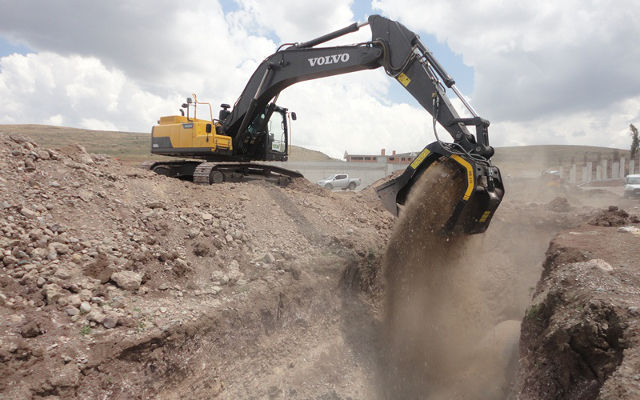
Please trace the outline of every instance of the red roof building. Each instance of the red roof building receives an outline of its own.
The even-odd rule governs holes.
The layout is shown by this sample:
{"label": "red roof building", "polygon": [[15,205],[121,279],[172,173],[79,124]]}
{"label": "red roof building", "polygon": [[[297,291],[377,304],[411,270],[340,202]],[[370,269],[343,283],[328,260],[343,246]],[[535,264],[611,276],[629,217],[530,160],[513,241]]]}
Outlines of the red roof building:
{"label": "red roof building", "polygon": [[403,153],[398,153],[394,150],[391,155],[387,155],[385,149],[382,149],[379,155],[348,154],[346,151],[344,155],[344,159],[348,162],[382,163],[391,164],[409,164],[418,154],[417,152]]}

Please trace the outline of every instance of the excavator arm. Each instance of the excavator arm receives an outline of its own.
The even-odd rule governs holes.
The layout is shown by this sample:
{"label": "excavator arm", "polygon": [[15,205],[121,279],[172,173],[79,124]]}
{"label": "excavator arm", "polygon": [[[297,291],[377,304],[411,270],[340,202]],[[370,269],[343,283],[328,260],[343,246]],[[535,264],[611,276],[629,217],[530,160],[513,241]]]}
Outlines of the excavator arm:
{"label": "excavator arm", "polygon": [[[452,231],[460,226],[465,233],[480,233],[486,229],[504,194],[504,188],[499,170],[489,162],[495,150],[489,145],[488,131],[489,121],[480,117],[462,95],[451,78],[416,34],[399,23],[374,14],[366,23],[352,25],[304,43],[284,45],[260,64],[252,76],[231,111],[222,122],[223,133],[233,138],[234,152],[249,159],[259,159],[260,155],[251,153],[260,150],[247,145],[260,127],[255,125],[266,119],[260,115],[267,114],[282,90],[298,82],[381,67],[394,78],[432,115],[435,133],[436,121],[453,137],[453,144],[438,140],[427,146],[406,169],[402,175],[376,188],[385,208],[397,216],[414,183],[435,160],[447,159],[457,163],[467,176],[467,187],[444,227],[444,231]],[[349,46],[319,47],[315,46],[357,30],[369,24],[372,34],[372,41]],[[447,88],[452,90],[473,117],[461,118],[447,96]],[[475,126],[475,136],[468,131],[468,126]]]}

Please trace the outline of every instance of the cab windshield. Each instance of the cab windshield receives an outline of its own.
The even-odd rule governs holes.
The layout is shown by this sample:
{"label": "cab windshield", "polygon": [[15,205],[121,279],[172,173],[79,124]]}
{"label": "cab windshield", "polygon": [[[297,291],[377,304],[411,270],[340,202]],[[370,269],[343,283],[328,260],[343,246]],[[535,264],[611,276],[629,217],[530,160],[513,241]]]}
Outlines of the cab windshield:
{"label": "cab windshield", "polygon": [[640,176],[638,177],[627,177],[626,179],[626,183],[629,184],[640,184]]}
{"label": "cab windshield", "polygon": [[285,152],[286,148],[285,135],[285,122],[284,115],[278,111],[272,113],[271,117],[268,124],[269,137],[271,145],[271,150],[277,152]]}

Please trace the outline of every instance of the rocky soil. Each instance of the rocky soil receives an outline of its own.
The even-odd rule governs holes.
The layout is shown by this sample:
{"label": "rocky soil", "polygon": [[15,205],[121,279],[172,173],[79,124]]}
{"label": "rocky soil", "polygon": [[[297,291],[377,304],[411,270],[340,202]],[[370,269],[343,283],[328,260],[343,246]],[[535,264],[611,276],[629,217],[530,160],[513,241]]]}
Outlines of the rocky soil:
{"label": "rocky soil", "polygon": [[[416,398],[483,398],[478,393],[506,396],[508,392],[536,398],[549,377],[558,376],[555,394],[567,393],[568,400],[573,386],[596,388],[610,397],[630,389],[637,369],[633,317],[637,262],[630,256],[619,262],[607,241],[625,237],[630,252],[637,238],[633,217],[613,208],[604,216],[592,207],[619,203],[635,214],[637,205],[606,191],[588,192],[547,182],[515,180],[507,183],[507,195],[488,232],[469,239],[432,274],[416,274],[416,287],[434,293],[408,304],[424,315],[441,317],[439,325],[426,330],[394,329],[394,340],[419,342],[443,343],[447,377],[432,373],[443,365],[436,363],[424,369],[431,379],[389,373],[388,313],[391,291],[382,260],[393,232],[396,243],[406,236],[394,219],[382,208],[371,188],[355,193],[332,193],[300,179],[283,189],[263,182],[223,184],[205,187],[132,168],[106,156],[87,153],[81,146],[46,149],[26,137],[0,135],[0,399],[207,398],[238,399],[361,399],[396,398],[397,393],[411,393]],[[553,355],[571,354],[573,332],[605,332],[578,338],[577,348],[596,348],[595,361],[555,363]],[[515,367],[511,355],[524,316],[521,369],[514,388]],[[489,350],[506,355],[490,365],[476,362]],[[420,225],[412,224],[405,245],[422,237]],[[417,357],[413,370],[422,372],[425,359]],[[606,240],[598,247],[587,241],[603,236]],[[444,335],[460,341],[433,342]],[[572,320],[555,321],[556,311]],[[548,242],[562,230],[547,253]],[[464,338],[447,332],[467,332]]]}
{"label": "rocky soil", "polygon": [[[347,266],[362,266],[358,281],[365,289],[374,282],[375,270],[368,281],[363,275],[379,258],[393,221],[390,215],[367,206],[366,201],[346,194],[333,194],[298,181],[285,190],[266,184],[224,184],[214,187],[202,187],[128,167],[103,156],[86,153],[82,147],[73,146],[56,150],[41,148],[27,138],[0,136],[1,248],[0,293],[0,393],[7,399],[57,396],[61,398],[129,398],[168,397],[200,390],[204,398],[223,391],[225,398],[289,396],[283,375],[305,374],[343,344],[330,345],[333,339],[300,362],[297,358],[298,348],[314,342],[304,336],[322,335],[322,340],[342,327],[342,298],[334,296]],[[335,392],[334,384],[353,384],[339,374],[343,365],[331,374],[336,380],[308,383],[299,377],[298,396]],[[206,368],[207,379],[188,380],[200,368]],[[280,362],[283,372],[269,370]],[[271,346],[282,349],[283,354],[267,349]],[[268,376],[274,374],[280,379],[270,383]]]}
{"label": "rocky soil", "polygon": [[526,312],[522,327],[520,373],[518,385],[519,399],[640,399],[640,262],[638,258],[638,247],[640,243],[639,218],[613,206],[596,214],[588,223],[560,234],[551,242],[544,265],[543,278],[537,287],[533,303]]}

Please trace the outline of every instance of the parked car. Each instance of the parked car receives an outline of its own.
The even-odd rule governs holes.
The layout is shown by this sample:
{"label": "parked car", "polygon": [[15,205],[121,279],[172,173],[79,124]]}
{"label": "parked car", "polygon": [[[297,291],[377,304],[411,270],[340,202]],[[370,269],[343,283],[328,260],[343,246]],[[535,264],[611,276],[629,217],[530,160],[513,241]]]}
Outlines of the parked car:
{"label": "parked car", "polygon": [[635,174],[633,175],[627,175],[625,178],[624,194],[622,195],[626,198],[631,197],[640,197],[640,174]]}
{"label": "parked car", "polygon": [[542,172],[543,177],[544,176],[560,176],[560,171],[555,169],[548,169]]}
{"label": "parked car", "polygon": [[335,174],[323,179],[318,181],[317,184],[324,187],[329,190],[338,189],[347,190],[345,189],[353,190],[362,183],[360,178],[349,178],[348,174]]}

